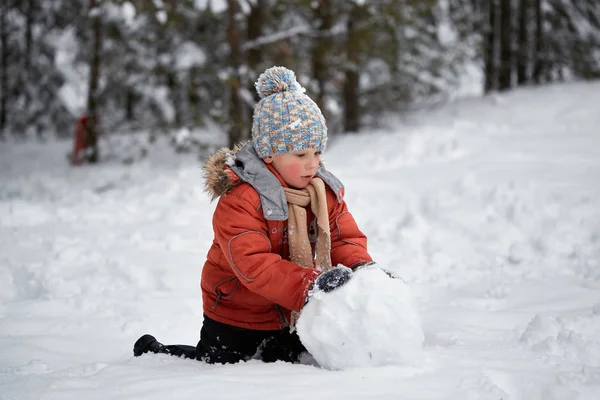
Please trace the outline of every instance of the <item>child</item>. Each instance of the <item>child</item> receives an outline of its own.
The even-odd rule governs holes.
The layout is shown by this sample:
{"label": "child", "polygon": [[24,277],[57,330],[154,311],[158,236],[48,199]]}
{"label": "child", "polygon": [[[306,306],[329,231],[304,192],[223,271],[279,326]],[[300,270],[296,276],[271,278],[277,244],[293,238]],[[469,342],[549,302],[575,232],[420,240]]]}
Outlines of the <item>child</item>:
{"label": "child", "polygon": [[205,167],[207,191],[213,199],[219,199],[213,218],[214,239],[202,271],[201,283],[204,317],[198,346],[162,345],[149,335],[142,336],[134,346],[134,354],[138,356],[146,352],[164,353],[193,358],[211,363],[232,363],[258,356],[265,362],[280,360],[294,363],[305,350],[293,328],[298,313],[309,299],[311,289],[330,291],[344,284],[352,276],[349,268],[331,268],[339,264],[353,268],[373,261],[367,251],[367,238],[358,228],[343,199],[343,187],[340,181],[323,167],[319,160],[328,140],[325,120],[317,105],[305,94],[292,71],[282,67],[272,67],[261,75],[255,85],[261,99],[254,109],[251,143],[232,149],[223,149],[209,159]]}

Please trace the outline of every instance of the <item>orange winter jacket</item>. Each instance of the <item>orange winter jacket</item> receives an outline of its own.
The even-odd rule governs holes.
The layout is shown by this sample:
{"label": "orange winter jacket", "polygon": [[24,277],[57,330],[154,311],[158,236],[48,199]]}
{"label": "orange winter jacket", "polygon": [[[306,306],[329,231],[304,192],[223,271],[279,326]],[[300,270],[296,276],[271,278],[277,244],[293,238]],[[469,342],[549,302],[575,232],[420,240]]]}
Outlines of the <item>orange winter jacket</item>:
{"label": "orange winter jacket", "polygon": [[[215,198],[220,197],[213,216],[214,239],[202,271],[201,284],[204,314],[211,319],[237,327],[258,330],[278,330],[289,325],[291,311],[300,311],[305,303],[308,290],[320,272],[315,269],[302,267],[290,261],[287,239],[287,204],[283,190],[284,183],[280,176],[257,156],[249,143],[243,148],[222,150],[209,159],[205,168],[208,192]],[[372,260],[367,251],[367,238],[358,228],[343,199],[343,187],[337,178],[321,167],[317,175],[326,182],[331,238],[331,259],[334,266],[340,264],[350,267]],[[313,249],[316,241],[315,217],[308,208],[307,221],[310,239]]]}

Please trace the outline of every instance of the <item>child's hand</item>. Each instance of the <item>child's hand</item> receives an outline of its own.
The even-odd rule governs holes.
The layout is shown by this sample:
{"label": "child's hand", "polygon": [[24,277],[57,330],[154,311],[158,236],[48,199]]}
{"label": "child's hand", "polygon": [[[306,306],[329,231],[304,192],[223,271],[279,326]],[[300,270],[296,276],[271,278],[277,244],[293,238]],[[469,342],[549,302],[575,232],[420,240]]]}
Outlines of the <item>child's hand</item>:
{"label": "child's hand", "polygon": [[327,293],[332,291],[343,285],[349,281],[352,277],[352,273],[351,269],[344,267],[337,267],[332,269],[325,272],[318,276],[314,283],[314,288]]}

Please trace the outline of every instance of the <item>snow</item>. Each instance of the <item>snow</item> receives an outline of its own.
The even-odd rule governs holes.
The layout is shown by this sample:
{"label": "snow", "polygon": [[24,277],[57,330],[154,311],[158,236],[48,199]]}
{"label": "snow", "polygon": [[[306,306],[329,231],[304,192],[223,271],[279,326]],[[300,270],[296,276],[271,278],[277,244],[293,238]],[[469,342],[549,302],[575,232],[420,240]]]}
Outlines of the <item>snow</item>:
{"label": "snow", "polygon": [[212,13],[220,13],[227,10],[227,0],[194,0],[194,7],[200,10],[206,10],[210,6]]}
{"label": "snow", "polygon": [[175,63],[178,69],[188,69],[197,66],[203,66],[206,62],[206,56],[203,50],[199,46],[194,43],[190,42],[184,42],[181,46],[177,48],[175,55],[173,57]]}
{"label": "snow", "polygon": [[165,24],[168,18],[166,11],[162,10],[160,10],[155,13],[156,18],[161,24]]}
{"label": "snow", "polygon": [[57,69],[62,73],[65,78],[65,82],[61,88],[59,95],[65,105],[72,115],[78,116],[85,110],[87,97],[87,78],[89,67],[83,63],[79,63],[75,62],[77,50],[77,44],[74,29],[66,29],[54,42],[56,46],[56,52],[55,61]]}
{"label": "snow", "polygon": [[[383,128],[355,135],[331,137],[324,162],[345,184],[348,206],[369,240],[369,251],[376,261],[410,284],[424,333],[423,362],[378,366],[363,366],[334,371],[309,364],[264,364],[257,360],[228,366],[212,365],[160,355],[132,356],[132,344],[143,333],[151,333],[164,343],[197,343],[202,319],[202,306],[198,282],[205,255],[212,241],[211,220],[214,206],[202,190],[202,170],[194,153],[175,154],[163,138],[150,147],[146,158],[128,166],[111,160],[97,166],[69,167],[65,159],[71,142],[0,142],[0,397],[28,399],[152,399],[205,397],[234,398],[286,398],[535,399],[597,399],[600,388],[600,161],[600,81],[521,89],[512,93],[458,101],[439,108],[381,121]],[[381,336],[387,349],[396,344],[386,336]]]}
{"label": "snow", "polygon": [[242,50],[245,51],[255,48],[276,43],[276,42],[302,35],[310,32],[311,28],[309,25],[304,24],[300,25],[297,25],[290,28],[267,35],[263,35],[256,39],[249,41],[244,42],[241,47]]}
{"label": "snow", "polygon": [[326,293],[319,291],[310,294],[310,300],[303,310],[297,324],[298,333],[304,345],[321,367],[339,370],[360,367],[392,365],[405,365],[422,366],[424,360],[422,350],[424,335],[417,307],[412,296],[410,286],[401,279],[393,279],[377,266],[361,267],[346,284],[334,291]]}
{"label": "snow", "polygon": [[131,25],[136,16],[136,11],[135,7],[131,2],[127,1],[125,1],[121,6],[121,11],[123,20],[125,21],[128,26],[132,26]]}

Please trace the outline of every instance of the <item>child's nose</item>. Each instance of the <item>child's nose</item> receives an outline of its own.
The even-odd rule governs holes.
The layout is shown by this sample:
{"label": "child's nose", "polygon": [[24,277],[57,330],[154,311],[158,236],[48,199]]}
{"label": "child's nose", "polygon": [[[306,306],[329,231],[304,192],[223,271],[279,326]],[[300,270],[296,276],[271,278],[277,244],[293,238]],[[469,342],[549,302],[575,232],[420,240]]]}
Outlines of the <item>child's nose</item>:
{"label": "child's nose", "polygon": [[309,166],[308,166],[311,171],[316,171],[318,168],[320,160],[320,158],[319,156],[315,156],[313,157],[312,157],[309,163]]}

